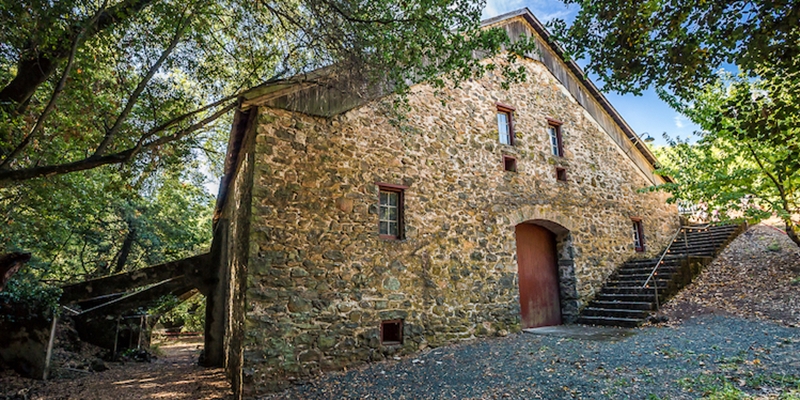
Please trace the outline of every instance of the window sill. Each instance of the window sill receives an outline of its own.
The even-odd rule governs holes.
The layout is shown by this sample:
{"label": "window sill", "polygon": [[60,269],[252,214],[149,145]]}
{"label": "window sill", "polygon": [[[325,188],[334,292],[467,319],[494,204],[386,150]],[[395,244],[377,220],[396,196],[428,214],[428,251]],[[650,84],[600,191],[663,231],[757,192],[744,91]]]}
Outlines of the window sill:
{"label": "window sill", "polygon": [[379,234],[378,238],[385,241],[398,242],[402,241],[405,239],[396,236],[390,235]]}

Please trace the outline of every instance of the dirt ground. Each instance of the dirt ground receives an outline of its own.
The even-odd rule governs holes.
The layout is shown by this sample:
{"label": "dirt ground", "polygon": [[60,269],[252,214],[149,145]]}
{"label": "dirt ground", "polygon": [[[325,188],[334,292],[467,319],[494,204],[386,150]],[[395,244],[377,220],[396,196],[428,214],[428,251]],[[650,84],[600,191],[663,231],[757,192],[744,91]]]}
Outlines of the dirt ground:
{"label": "dirt ground", "polygon": [[59,399],[110,400],[145,399],[194,400],[205,400],[228,399],[232,396],[229,384],[222,369],[211,369],[200,367],[197,362],[202,344],[202,338],[189,338],[162,342],[157,344],[158,357],[151,362],[106,363],[108,370],[101,372],[80,371],[76,369],[60,370],[57,378],[46,382],[21,378],[9,371],[0,374],[0,399],[53,400]]}
{"label": "dirt ground", "polygon": [[706,314],[730,315],[750,319],[770,320],[790,327],[800,327],[800,250],[783,231],[774,226],[762,224],[750,228],[731,243],[693,282],[663,306],[660,314],[668,317],[671,323],[677,323]]}

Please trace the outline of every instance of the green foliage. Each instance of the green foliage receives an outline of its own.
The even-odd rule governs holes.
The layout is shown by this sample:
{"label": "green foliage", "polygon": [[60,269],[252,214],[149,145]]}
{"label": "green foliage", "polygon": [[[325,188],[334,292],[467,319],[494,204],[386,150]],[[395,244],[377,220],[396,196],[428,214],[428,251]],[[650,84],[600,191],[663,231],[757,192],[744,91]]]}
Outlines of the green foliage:
{"label": "green foliage", "polygon": [[159,319],[159,322],[166,327],[181,327],[182,332],[204,332],[205,310],[206,300],[204,296],[197,294],[182,302],[177,297],[173,296],[150,313],[155,314],[162,314]]}
{"label": "green foliage", "polygon": [[4,227],[0,242],[0,248],[23,249],[32,253],[33,259],[22,270],[53,285],[132,270],[193,255],[208,250],[211,237],[211,215],[213,211],[213,197],[206,193],[202,185],[203,177],[193,173],[163,170],[140,177],[135,186],[127,183],[126,171],[105,167],[94,170],[58,176],[47,180],[32,181],[24,187],[16,187],[2,192],[8,197],[0,198],[0,223]]}
{"label": "green foliage", "polygon": [[[11,310],[0,313],[0,318],[26,318],[41,317],[50,318],[54,312],[59,313],[59,305],[58,300],[62,292],[59,288],[42,284],[33,274],[26,270],[22,270],[16,274],[10,279],[5,288],[0,294],[0,310],[3,309],[2,305],[7,304],[11,306]],[[18,315],[18,311],[22,311],[22,315]]]}
{"label": "green foliage", "polygon": [[[498,69],[511,83],[525,78],[524,70],[516,62],[516,53],[533,49],[533,41],[522,40],[512,44],[503,29],[481,29],[480,20],[484,2],[468,0],[357,1],[345,0],[254,1],[230,0],[179,2],[173,0],[51,1],[33,0],[0,0],[0,24],[5,27],[0,38],[0,186],[117,163],[129,163],[137,173],[165,163],[174,165],[196,158],[199,151],[213,152],[230,124],[229,113],[237,104],[237,95],[244,89],[269,81],[294,76],[301,80],[310,71],[326,67],[325,74],[314,74],[315,81],[330,79],[348,90],[378,86],[404,92],[412,82],[427,81],[438,87]],[[505,50],[512,50],[501,64],[485,64],[473,56],[477,50],[489,58]]]}
{"label": "green foliage", "polygon": [[683,97],[716,80],[716,70],[725,64],[735,64],[741,71],[754,72],[766,59],[778,66],[784,63],[791,64],[800,52],[800,5],[797,1],[739,0],[721,0],[699,1],[688,0],[668,1],[564,0],[568,4],[578,4],[582,8],[569,28],[563,20],[556,20],[550,24],[554,34],[574,58],[588,58],[587,70],[599,76],[608,90],[637,93],[649,87],[664,88]]}
{"label": "green foliage", "polygon": [[797,399],[800,382],[796,376],[773,374],[755,374],[749,371],[745,377],[726,376],[719,374],[700,375],[682,378],[677,382],[685,389],[702,393],[704,399],[723,400],[733,400],[753,398],[747,391],[761,391],[767,387],[772,391],[779,390],[779,399]]}
{"label": "green foliage", "polygon": [[707,204],[710,210],[717,210],[721,219],[739,214],[756,221],[775,214],[785,222],[787,235],[800,246],[800,223],[796,219],[800,211],[800,118],[797,113],[800,106],[800,71],[788,76],[769,68],[759,70],[761,79],[723,74],[717,82],[694,94],[692,102],[681,102],[671,97],[672,105],[703,129],[696,143],[692,144],[678,140],[671,141],[671,147],[659,152],[664,166],[657,172],[675,178],[676,183],[655,187],[673,194],[673,198]]}

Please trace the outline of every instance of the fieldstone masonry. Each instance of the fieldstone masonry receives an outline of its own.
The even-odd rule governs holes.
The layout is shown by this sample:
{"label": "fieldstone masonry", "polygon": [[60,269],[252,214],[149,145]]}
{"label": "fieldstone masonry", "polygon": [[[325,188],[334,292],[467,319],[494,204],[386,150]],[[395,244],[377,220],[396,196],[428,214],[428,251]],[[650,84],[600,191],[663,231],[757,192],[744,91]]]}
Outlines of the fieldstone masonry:
{"label": "fieldstone masonry", "polygon": [[[475,337],[507,334],[521,329],[514,227],[521,223],[537,223],[556,233],[562,314],[570,322],[620,263],[635,256],[631,217],[643,218],[647,252],[639,255],[650,258],[662,249],[679,224],[676,207],[666,204],[664,194],[637,192],[653,183],[541,62],[524,59],[528,80],[504,91],[500,77],[491,74],[437,94],[425,84],[413,87],[405,119],[398,119],[388,98],[372,102],[331,118],[319,118],[265,106],[258,107],[256,120],[245,301],[243,357],[244,391],[257,392],[279,389],[294,380],[305,380],[321,371],[339,369]],[[405,185],[405,239],[387,240],[378,237],[378,183]],[[496,120],[496,102],[514,106],[515,146],[499,144]],[[403,319],[403,345],[381,346],[380,322]],[[547,117],[562,121],[564,158],[551,155],[547,132]],[[517,172],[503,171],[503,154],[517,157]],[[556,181],[555,167],[567,169],[567,183]]]}

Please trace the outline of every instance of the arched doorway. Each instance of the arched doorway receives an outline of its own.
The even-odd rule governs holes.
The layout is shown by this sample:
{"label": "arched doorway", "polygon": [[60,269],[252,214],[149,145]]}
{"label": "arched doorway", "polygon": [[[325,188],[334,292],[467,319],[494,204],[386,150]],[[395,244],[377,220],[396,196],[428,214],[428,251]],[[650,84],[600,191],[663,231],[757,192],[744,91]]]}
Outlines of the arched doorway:
{"label": "arched doorway", "polygon": [[530,222],[515,225],[521,317],[521,323],[523,328],[558,325],[562,324],[561,290],[559,280],[558,256],[556,242],[556,234],[541,223]]}

